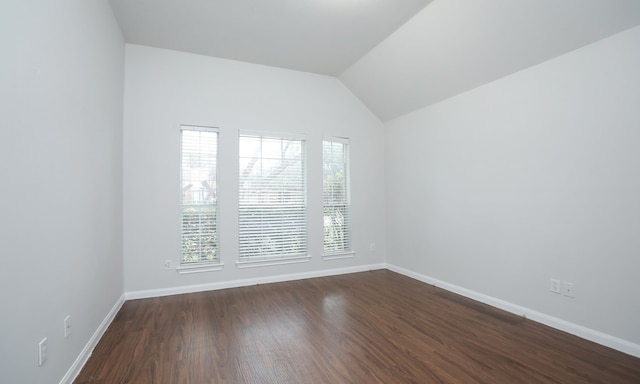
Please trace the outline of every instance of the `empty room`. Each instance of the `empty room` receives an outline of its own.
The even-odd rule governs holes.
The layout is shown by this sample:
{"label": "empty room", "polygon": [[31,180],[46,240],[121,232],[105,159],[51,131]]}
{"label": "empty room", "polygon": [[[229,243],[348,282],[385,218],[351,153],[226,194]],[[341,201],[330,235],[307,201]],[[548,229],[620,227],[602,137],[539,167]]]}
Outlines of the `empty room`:
{"label": "empty room", "polygon": [[640,0],[5,0],[0,3],[0,175],[0,243],[4,264],[0,274],[0,384],[96,383],[640,383]]}

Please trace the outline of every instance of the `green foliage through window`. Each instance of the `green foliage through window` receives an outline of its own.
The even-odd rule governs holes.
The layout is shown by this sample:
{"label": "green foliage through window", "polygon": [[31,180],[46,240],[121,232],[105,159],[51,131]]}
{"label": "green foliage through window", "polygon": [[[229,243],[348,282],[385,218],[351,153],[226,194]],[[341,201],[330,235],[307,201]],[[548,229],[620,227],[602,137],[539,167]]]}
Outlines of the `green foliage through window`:
{"label": "green foliage through window", "polygon": [[306,186],[304,140],[284,137],[264,137],[246,134],[240,136],[239,213],[239,260],[244,261],[267,260],[299,256],[306,256],[307,250],[306,203]]}
{"label": "green foliage through window", "polygon": [[324,254],[347,252],[351,250],[350,227],[349,187],[348,172],[348,145],[346,139],[329,139],[323,141],[323,223],[324,227],[323,234]]}
{"label": "green foliage through window", "polygon": [[217,142],[218,134],[216,129],[203,127],[181,126],[181,264],[208,263],[219,263],[218,246],[217,219]]}

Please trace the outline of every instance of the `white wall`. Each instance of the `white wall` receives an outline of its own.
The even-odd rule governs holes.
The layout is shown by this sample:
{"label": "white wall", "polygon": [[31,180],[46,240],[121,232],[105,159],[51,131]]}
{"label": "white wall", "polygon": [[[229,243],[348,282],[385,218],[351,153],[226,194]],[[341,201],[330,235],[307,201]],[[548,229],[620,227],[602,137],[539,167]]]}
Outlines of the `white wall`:
{"label": "white wall", "polygon": [[[384,192],[384,126],[335,78],[135,45],[127,45],[126,56],[124,147],[124,236],[125,290],[136,295],[153,295],[159,292],[173,292],[179,287],[262,278],[286,274],[315,272],[330,269],[355,267],[383,262],[385,257]],[[312,259],[309,263],[245,269],[237,269],[238,133],[240,129],[301,133],[307,135],[309,249]],[[222,271],[184,275],[162,267],[167,258],[179,264],[179,124],[190,124],[220,127],[220,147],[218,165],[219,229],[221,258],[225,265]],[[323,135],[343,136],[351,138],[352,210],[355,257],[350,259],[322,261],[322,209],[321,142]],[[375,254],[368,251],[371,241],[377,245]]]}
{"label": "white wall", "polygon": [[[0,112],[3,127],[0,131],[0,249],[3,264],[0,270],[0,383],[57,383],[63,378],[107,314],[123,295],[121,167],[121,151],[123,106],[124,42],[107,1],[66,0],[62,1],[32,1],[17,0],[2,2],[0,13]],[[37,344],[44,337],[48,338],[49,360],[38,368]],[[66,340],[63,335],[63,318],[71,314],[73,332]]]}
{"label": "white wall", "polygon": [[[640,291],[640,74],[640,26],[395,120],[386,124],[386,156],[388,240],[388,262],[402,268],[635,343],[640,345],[640,301],[637,296]],[[549,292],[551,276],[575,284],[575,299]]]}

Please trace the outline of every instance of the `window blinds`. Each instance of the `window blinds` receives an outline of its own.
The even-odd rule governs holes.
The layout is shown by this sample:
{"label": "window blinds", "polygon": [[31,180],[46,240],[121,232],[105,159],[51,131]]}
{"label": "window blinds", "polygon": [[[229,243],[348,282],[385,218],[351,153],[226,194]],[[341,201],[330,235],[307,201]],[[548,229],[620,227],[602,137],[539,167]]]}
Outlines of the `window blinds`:
{"label": "window blinds", "polygon": [[306,256],[307,252],[306,186],[305,163],[305,139],[298,137],[266,137],[259,134],[241,133],[239,140],[239,257],[239,261],[273,260],[298,256]]}
{"label": "window blinds", "polygon": [[349,187],[348,140],[340,138],[328,138],[323,141],[323,205],[324,237],[323,241],[325,254],[351,252],[350,225],[350,204]]}
{"label": "window blinds", "polygon": [[217,160],[218,132],[216,128],[188,126],[182,125],[181,130],[181,172],[180,176],[181,198],[181,265],[188,265],[198,263],[219,263],[218,246],[217,219]]}

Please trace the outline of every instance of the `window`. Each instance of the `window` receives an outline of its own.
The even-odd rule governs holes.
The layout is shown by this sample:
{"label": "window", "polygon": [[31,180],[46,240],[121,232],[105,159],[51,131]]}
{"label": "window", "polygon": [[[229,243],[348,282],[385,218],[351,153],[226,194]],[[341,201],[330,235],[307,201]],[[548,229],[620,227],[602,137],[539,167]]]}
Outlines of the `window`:
{"label": "window", "polygon": [[220,262],[218,251],[217,213],[217,160],[218,132],[216,128],[190,126],[182,125],[181,130],[181,171],[180,176],[181,198],[181,267],[216,264]]}
{"label": "window", "polygon": [[350,222],[349,170],[348,139],[338,138],[325,138],[323,142],[323,186],[324,252],[325,256],[347,255],[351,253]]}
{"label": "window", "polygon": [[241,132],[239,140],[239,258],[238,267],[245,267],[283,263],[308,261],[307,248],[305,146],[305,141],[303,137],[289,135],[277,137]]}

